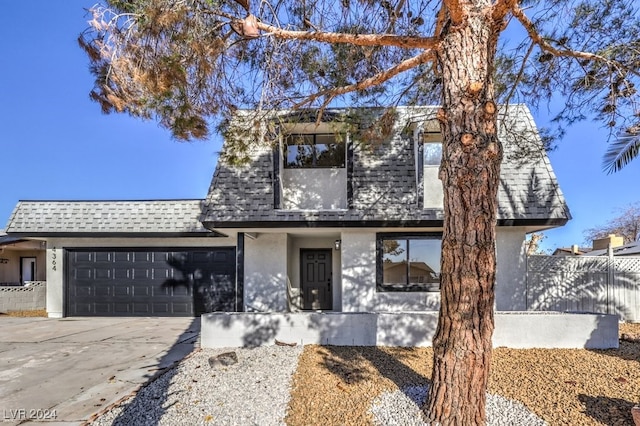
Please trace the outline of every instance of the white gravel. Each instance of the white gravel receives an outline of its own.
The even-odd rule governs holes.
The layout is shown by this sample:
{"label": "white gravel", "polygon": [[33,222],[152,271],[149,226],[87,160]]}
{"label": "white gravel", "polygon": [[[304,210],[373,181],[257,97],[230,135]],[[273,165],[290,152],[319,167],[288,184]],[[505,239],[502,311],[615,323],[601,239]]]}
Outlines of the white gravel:
{"label": "white gravel", "polygon": [[[267,346],[252,349],[204,349],[196,352],[141,390],[137,394],[95,420],[92,424],[98,426],[111,425],[283,425],[290,397],[291,378],[297,367],[299,357],[303,347]],[[209,359],[222,353],[232,351],[237,354],[238,364],[210,367]]]}
{"label": "white gravel", "polygon": [[[428,386],[411,386],[391,392],[385,392],[375,399],[370,410],[376,425],[385,426],[423,426],[428,424],[424,422],[420,408],[426,400],[428,393]],[[520,403],[497,395],[487,394],[486,410],[487,414],[487,426],[510,426],[514,425],[531,426],[546,426],[545,422]]]}

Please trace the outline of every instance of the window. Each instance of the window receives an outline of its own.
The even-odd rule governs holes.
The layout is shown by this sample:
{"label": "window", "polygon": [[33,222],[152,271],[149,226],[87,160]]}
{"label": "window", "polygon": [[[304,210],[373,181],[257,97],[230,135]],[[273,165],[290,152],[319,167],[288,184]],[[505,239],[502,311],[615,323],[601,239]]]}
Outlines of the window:
{"label": "window", "polygon": [[439,291],[440,283],[441,233],[421,233],[419,234],[377,234],[377,291]]}
{"label": "window", "polygon": [[441,161],[442,157],[442,143],[438,142],[425,142],[423,148],[424,166],[440,166]]}
{"label": "window", "polygon": [[443,195],[442,184],[439,178],[439,169],[442,158],[442,138],[440,133],[429,132],[422,135],[422,166],[419,172],[422,177],[423,194],[422,192],[423,208],[443,209]]}
{"label": "window", "polygon": [[292,134],[285,137],[285,149],[284,168],[332,168],[334,167],[345,168],[345,147],[344,138],[339,138],[334,134]]}

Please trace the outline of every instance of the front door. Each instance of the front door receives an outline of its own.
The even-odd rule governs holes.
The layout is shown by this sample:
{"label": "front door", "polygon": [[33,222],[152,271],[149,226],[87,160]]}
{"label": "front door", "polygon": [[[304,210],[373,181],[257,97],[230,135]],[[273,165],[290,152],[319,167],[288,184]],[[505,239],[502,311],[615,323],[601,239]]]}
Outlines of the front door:
{"label": "front door", "polygon": [[332,270],[331,249],[301,249],[301,285],[303,300],[303,309],[308,310],[332,310]]}
{"label": "front door", "polygon": [[36,277],[35,278],[36,272],[36,257],[21,257],[21,284],[23,284],[27,281],[35,281]]}

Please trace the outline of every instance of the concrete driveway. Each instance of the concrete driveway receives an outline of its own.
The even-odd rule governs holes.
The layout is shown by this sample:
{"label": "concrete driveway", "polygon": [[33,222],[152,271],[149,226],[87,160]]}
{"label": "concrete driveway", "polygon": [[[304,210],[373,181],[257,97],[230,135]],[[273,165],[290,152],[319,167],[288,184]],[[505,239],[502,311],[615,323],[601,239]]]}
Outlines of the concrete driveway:
{"label": "concrete driveway", "polygon": [[45,421],[68,425],[82,424],[94,415],[135,390],[199,346],[200,318],[67,318],[61,319],[0,317],[0,425],[28,425]]}

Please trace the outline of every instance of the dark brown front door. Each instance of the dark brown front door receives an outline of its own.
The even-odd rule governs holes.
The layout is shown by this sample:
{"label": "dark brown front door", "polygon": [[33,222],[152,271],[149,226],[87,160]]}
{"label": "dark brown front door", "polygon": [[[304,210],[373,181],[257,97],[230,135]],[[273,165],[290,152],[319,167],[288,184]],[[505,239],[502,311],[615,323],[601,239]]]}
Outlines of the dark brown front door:
{"label": "dark brown front door", "polygon": [[331,249],[301,249],[301,284],[303,299],[303,309],[308,310],[332,310],[332,272]]}

